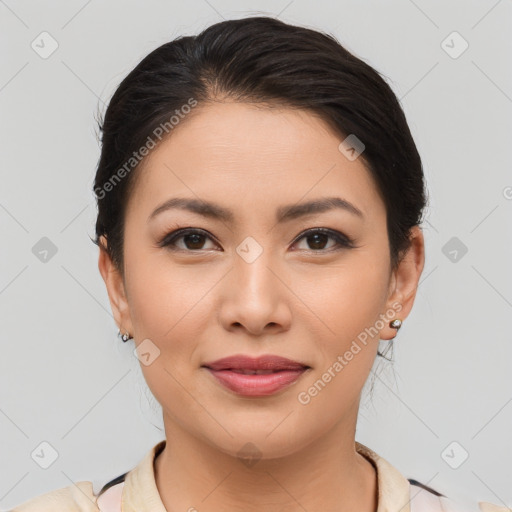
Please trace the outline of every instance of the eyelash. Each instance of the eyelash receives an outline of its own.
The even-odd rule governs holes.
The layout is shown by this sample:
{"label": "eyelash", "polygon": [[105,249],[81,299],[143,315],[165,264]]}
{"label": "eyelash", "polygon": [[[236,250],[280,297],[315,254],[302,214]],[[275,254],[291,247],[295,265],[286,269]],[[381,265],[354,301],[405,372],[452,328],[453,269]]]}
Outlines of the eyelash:
{"label": "eyelash", "polygon": [[[302,233],[293,241],[293,245],[303,239],[315,234],[322,234],[327,235],[338,243],[338,248],[322,249],[316,250],[312,249],[308,252],[319,253],[327,253],[339,250],[354,248],[355,246],[351,239],[334,230],[323,228],[312,228]],[[216,240],[210,236],[207,231],[201,229],[191,228],[181,228],[168,234],[159,242],[158,246],[162,248],[165,247],[172,251],[177,251],[193,253],[203,251],[202,249],[192,250],[178,248],[174,247],[177,240],[189,234],[196,234],[204,236],[214,241]]]}

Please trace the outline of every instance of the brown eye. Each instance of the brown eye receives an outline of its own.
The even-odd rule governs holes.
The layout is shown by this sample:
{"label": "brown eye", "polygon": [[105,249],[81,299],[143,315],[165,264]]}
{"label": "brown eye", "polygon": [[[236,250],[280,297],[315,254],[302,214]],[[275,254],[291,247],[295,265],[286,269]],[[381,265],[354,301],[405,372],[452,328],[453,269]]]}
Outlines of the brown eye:
{"label": "brown eye", "polygon": [[[181,250],[191,252],[202,250],[208,250],[209,248],[204,248],[205,239],[212,239],[204,231],[195,229],[181,229],[176,231],[175,231],[165,237],[159,244],[160,247],[167,247],[173,250]],[[178,246],[177,242],[183,238],[183,246]]]}
{"label": "brown eye", "polygon": [[329,238],[335,241],[334,246],[338,245],[338,247],[346,248],[350,248],[353,246],[351,240],[340,233],[336,231],[323,228],[317,228],[306,231],[296,240],[299,241],[303,239],[307,241],[309,248],[304,249],[316,252],[328,251],[334,247],[327,247]]}
{"label": "brown eye", "polygon": [[[311,252],[329,252],[344,248],[350,248],[354,247],[352,241],[347,237],[336,231],[324,228],[311,229],[303,233],[295,240],[294,244],[302,240],[307,241],[308,247],[302,249]],[[206,231],[197,229],[187,228],[179,229],[167,235],[159,244],[160,247],[165,247],[170,250],[190,252],[199,252],[205,250],[212,250],[214,247],[204,247],[208,240],[213,241],[213,239]],[[329,245],[329,239],[333,240],[334,244]]]}

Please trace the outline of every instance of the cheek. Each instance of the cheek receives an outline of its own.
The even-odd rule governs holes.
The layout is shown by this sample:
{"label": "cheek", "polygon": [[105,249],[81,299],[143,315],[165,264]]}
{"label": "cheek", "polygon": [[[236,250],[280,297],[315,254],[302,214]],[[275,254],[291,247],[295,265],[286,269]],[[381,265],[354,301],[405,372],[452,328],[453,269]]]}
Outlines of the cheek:
{"label": "cheek", "polygon": [[305,273],[294,277],[294,290],[318,317],[314,322],[324,326],[323,331],[327,345],[339,350],[348,342],[357,337],[360,333],[374,324],[384,310],[387,297],[389,278],[386,258],[378,259],[377,253],[369,249],[355,251],[343,259],[342,263],[331,265],[313,273]]}
{"label": "cheek", "polygon": [[[322,329],[323,334],[316,336],[317,364],[310,376],[305,380],[295,394],[295,398],[304,417],[314,418],[322,417],[326,431],[344,415],[357,414],[361,392],[373,366],[379,346],[379,332],[383,325],[378,323],[385,298],[386,282],[379,273],[375,275],[369,272],[364,274],[339,272],[337,280],[330,280],[331,292],[323,295],[322,308],[318,314],[329,329]],[[312,429],[317,427],[309,425]]]}
{"label": "cheek", "polygon": [[131,253],[127,248],[126,266],[128,279],[128,288],[130,299],[130,312],[135,329],[139,331],[139,337],[151,338],[171,341],[176,338],[180,339],[185,325],[187,330],[196,324],[190,319],[197,316],[208,302],[208,292],[212,285],[208,279],[199,279],[192,265],[188,266],[175,265],[166,257],[165,250],[159,249],[157,253],[141,248],[137,249],[133,248]]}
{"label": "cheek", "polygon": [[310,386],[315,385],[315,389],[311,389],[311,393],[303,386],[300,390],[306,392],[316,406],[325,405],[330,401],[343,409],[349,408],[349,403],[356,400],[373,365],[379,346],[379,333],[383,326],[382,315],[385,311],[388,286],[387,260],[375,258],[376,252],[368,249],[359,251],[346,259],[342,265],[331,266],[323,276],[317,275],[314,288],[307,278],[302,278],[300,285],[302,290],[309,289],[307,303],[312,305],[312,309],[321,322],[315,321],[322,329],[315,335],[318,358],[318,366],[306,383]]}
{"label": "cheek", "polygon": [[[174,421],[180,422],[182,414],[193,406],[190,397],[199,395],[195,387],[194,374],[200,364],[200,345],[204,338],[205,327],[203,322],[207,317],[205,310],[208,306],[207,291],[212,287],[192,280],[181,270],[153,262],[153,264],[131,266],[129,279],[130,301],[130,311],[137,343],[146,343],[150,354],[153,350],[157,356],[147,365],[141,360],[141,368],[146,382],[152,393],[165,410],[175,413]],[[142,346],[139,350],[139,354],[146,349]]]}

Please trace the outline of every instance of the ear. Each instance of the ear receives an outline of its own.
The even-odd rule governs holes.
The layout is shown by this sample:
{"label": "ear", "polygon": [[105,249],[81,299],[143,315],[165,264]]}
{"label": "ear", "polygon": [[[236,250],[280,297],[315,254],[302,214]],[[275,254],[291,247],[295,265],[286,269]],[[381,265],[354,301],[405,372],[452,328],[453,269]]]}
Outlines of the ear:
{"label": "ear", "polygon": [[390,280],[389,293],[386,305],[388,310],[395,310],[396,312],[392,318],[388,318],[386,326],[382,330],[380,335],[381,339],[386,340],[394,338],[397,334],[397,330],[389,326],[389,322],[397,317],[403,322],[409,314],[411,310],[415,299],[419,281],[423,270],[425,261],[424,238],[422,230],[419,226],[412,226],[410,233],[410,237],[411,243],[410,247],[399,264],[397,269],[393,271]]}
{"label": "ear", "polygon": [[122,275],[112,261],[107,251],[104,247],[107,247],[107,242],[105,237],[101,235],[100,239],[101,243],[98,263],[98,267],[106,286],[112,311],[117,325],[122,334],[128,332],[133,338],[133,330],[127,298],[124,281]]}

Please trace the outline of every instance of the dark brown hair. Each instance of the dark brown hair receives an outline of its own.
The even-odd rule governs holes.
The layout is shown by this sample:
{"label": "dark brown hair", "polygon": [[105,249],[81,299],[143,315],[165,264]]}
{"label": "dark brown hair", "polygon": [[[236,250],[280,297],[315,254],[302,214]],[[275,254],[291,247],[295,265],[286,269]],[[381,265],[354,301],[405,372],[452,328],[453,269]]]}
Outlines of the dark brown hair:
{"label": "dark brown hair", "polygon": [[161,45],[144,58],[122,81],[110,101],[103,122],[99,121],[102,148],[94,184],[98,207],[95,244],[101,245],[100,236],[105,235],[109,254],[123,276],[123,241],[125,209],[140,166],[138,150],[161,141],[162,125],[172,137],[173,117],[182,124],[190,114],[192,107],[225,98],[235,101],[277,105],[307,110],[322,118],[341,136],[355,135],[365,146],[361,157],[373,177],[386,208],[391,264],[394,269],[410,245],[409,234],[411,227],[420,224],[426,200],[422,163],[401,107],[391,88],[375,69],[349,52],[332,36],[312,29],[294,26],[270,17],[255,16],[242,19],[223,21],[207,28],[197,36],[184,36]]}

